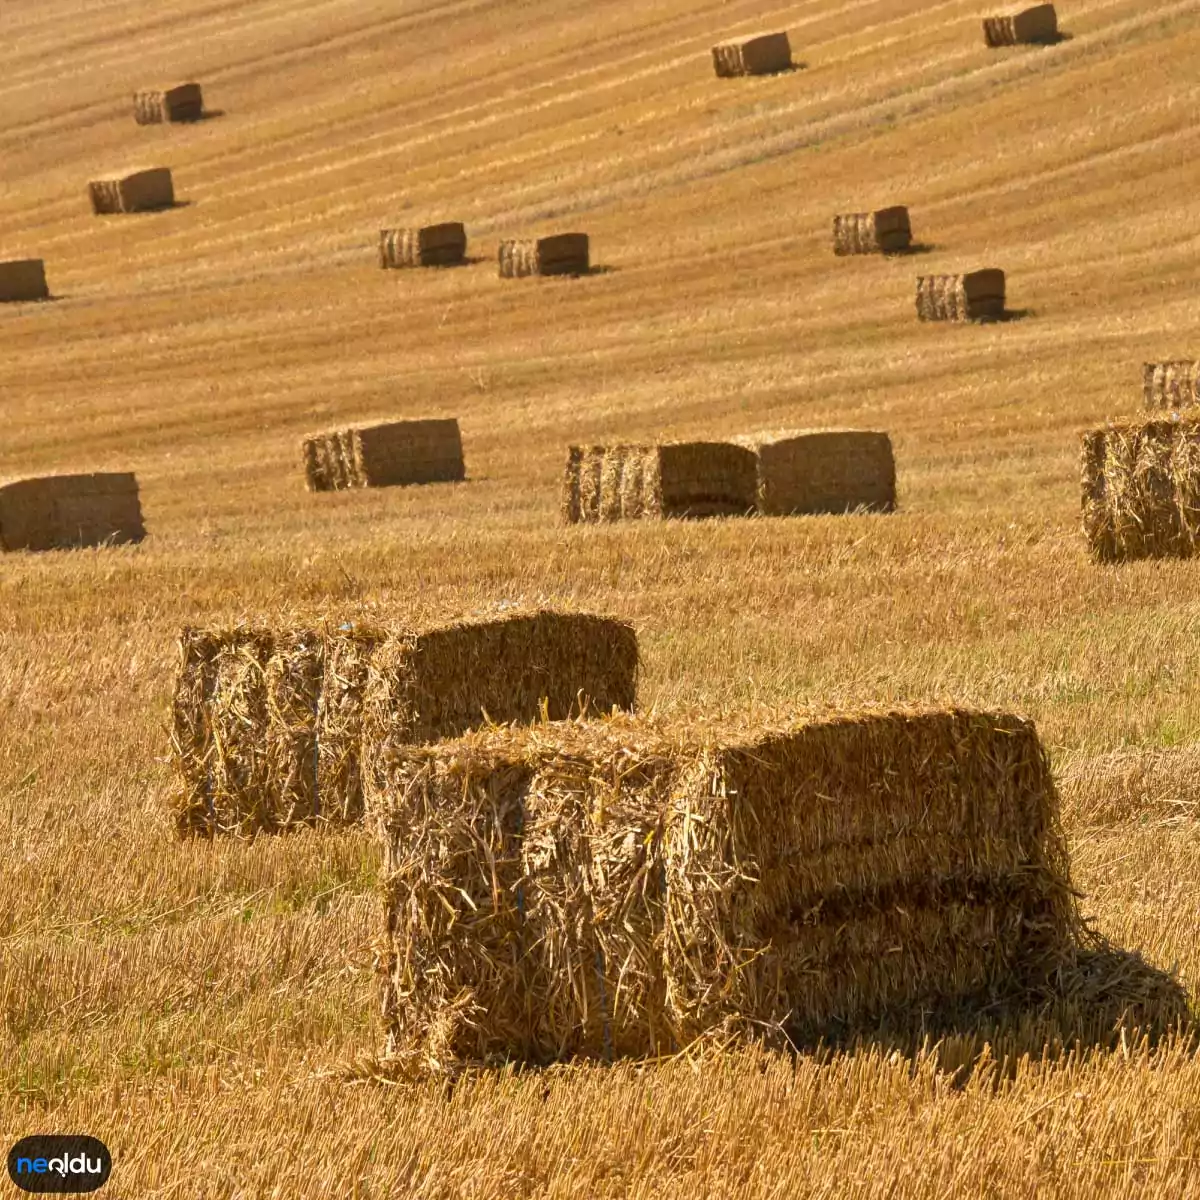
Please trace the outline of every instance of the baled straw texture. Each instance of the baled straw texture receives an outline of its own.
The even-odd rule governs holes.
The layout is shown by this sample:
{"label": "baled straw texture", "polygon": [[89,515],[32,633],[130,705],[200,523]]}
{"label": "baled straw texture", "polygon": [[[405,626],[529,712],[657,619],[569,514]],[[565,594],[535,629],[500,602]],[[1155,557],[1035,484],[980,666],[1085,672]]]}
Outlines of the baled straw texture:
{"label": "baled straw texture", "polygon": [[1040,4],[1014,15],[984,18],[983,25],[985,44],[991,48],[1021,44],[1051,43],[1058,38],[1057,15],[1053,4]]}
{"label": "baled straw texture", "polygon": [[381,267],[385,269],[458,265],[464,261],[466,250],[465,227],[460,223],[454,222],[415,228],[401,228],[381,230],[379,247]]}
{"label": "baled straw texture", "polygon": [[1081,471],[1084,534],[1093,558],[1103,562],[1163,557],[1189,558],[1195,554],[1200,526],[1200,421],[1160,420],[1141,425],[1119,424],[1083,434]]}
{"label": "baled straw texture", "polygon": [[45,274],[44,261],[39,259],[0,261],[0,302],[15,302],[39,300],[49,298],[49,291]]}
{"label": "baled straw texture", "polygon": [[500,242],[498,254],[499,274],[501,278],[514,278],[538,275],[586,275],[590,269],[590,252],[588,235],[581,233],[566,233],[535,239],[505,239]]}
{"label": "baled straw texture", "polygon": [[172,177],[169,168],[157,167],[140,170],[123,175],[106,177],[89,183],[89,195],[94,215],[104,215],[170,208],[175,202]]}
{"label": "baled straw texture", "polygon": [[1005,715],[909,711],[838,716],[758,730],[672,729],[623,720],[489,730],[438,745],[392,748],[376,805],[385,849],[385,941],[380,959],[389,1053],[404,1073],[440,1073],[471,1063],[671,1053],[705,1037],[869,1019],[896,1006],[942,1002],[1034,980],[1053,970],[1078,928],[1048,765],[1031,723]]}
{"label": "baled straw texture", "polygon": [[911,243],[911,226],[907,207],[896,206],[871,212],[835,215],[833,226],[833,245],[835,254],[841,256],[874,253],[898,253],[907,250]]}
{"label": "baled straw texture", "polygon": [[917,314],[920,320],[959,321],[997,319],[1003,316],[1005,309],[1005,275],[1001,269],[986,269],[959,275],[935,275],[918,277],[916,295]]}
{"label": "baled straw texture", "polygon": [[711,48],[715,74],[722,78],[775,73],[788,70],[793,66],[790,42],[786,31],[766,34],[756,35],[719,44]]}
{"label": "baled straw texture", "polygon": [[311,435],[302,441],[302,454],[308,491],[324,491],[360,487],[377,487],[461,481],[465,474],[461,436],[457,420],[452,418],[391,422]]}
{"label": "baled straw texture", "polygon": [[145,536],[137,479],[132,473],[119,472],[46,476],[13,481],[0,486],[0,547],[7,551],[26,550],[35,551],[108,545],[141,541]]}
{"label": "baled straw texture", "polygon": [[1145,407],[1149,410],[1176,410],[1193,406],[1200,402],[1200,361],[1190,360],[1177,360],[1164,362],[1143,364],[1143,382]]}
{"label": "baled straw texture", "polygon": [[140,125],[156,124],[168,122],[184,122],[200,120],[203,115],[203,103],[201,86],[197,83],[189,82],[163,88],[138,90],[134,95],[134,112],[136,123]]}

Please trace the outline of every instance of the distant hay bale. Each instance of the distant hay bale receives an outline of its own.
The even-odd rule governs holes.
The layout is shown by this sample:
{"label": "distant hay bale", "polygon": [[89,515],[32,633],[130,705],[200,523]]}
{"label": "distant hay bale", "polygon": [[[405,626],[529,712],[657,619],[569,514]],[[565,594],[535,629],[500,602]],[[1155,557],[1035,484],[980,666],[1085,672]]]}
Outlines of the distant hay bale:
{"label": "distant hay bale", "polygon": [[964,274],[920,276],[917,281],[916,302],[918,318],[923,321],[969,321],[1001,318],[1005,311],[1005,273],[998,269],[984,269]]}
{"label": "distant hay bale", "polygon": [[1054,5],[1048,3],[1035,6],[1013,15],[983,18],[983,28],[986,45],[993,48],[1018,44],[1053,43],[1058,37],[1057,19]]}
{"label": "distant hay bale", "polygon": [[465,227],[460,223],[451,222],[416,228],[399,228],[380,231],[380,264],[383,269],[396,268],[458,265],[464,261],[466,249]]}
{"label": "distant hay bale", "polygon": [[0,485],[0,547],[7,551],[27,550],[34,551],[97,546],[141,541],[145,534],[136,478],[131,472],[52,475],[18,480]]}
{"label": "distant hay bale", "polygon": [[457,420],[451,418],[391,422],[311,435],[303,440],[302,451],[307,486],[310,491],[325,491],[364,487],[378,487],[460,481],[465,478],[462,442]]}
{"label": "distant hay bale", "polygon": [[1165,362],[1143,364],[1144,406],[1149,410],[1176,410],[1191,407],[1200,402],[1200,361],[1190,360],[1178,360]]}
{"label": "distant hay bale", "polygon": [[698,1041],[775,1029],[818,1031],[917,1006],[934,1006],[1046,977],[1079,930],[1049,767],[1031,722],[1002,714],[917,711],[849,714],[739,730],[651,725],[628,720],[487,729],[455,741],[395,748],[370,786],[384,846],[385,930],[380,966],[388,1057],[411,1076],[452,1073],[467,1065],[672,1054]]}
{"label": "distant hay bale", "polygon": [[363,818],[365,778],[383,747],[461,734],[487,721],[530,721],[634,707],[638,662],[637,637],[628,623],[592,615],[536,610],[493,619],[474,619],[441,625],[379,626],[327,621],[305,626],[250,625],[216,630],[184,629],[173,706],[172,754],[181,785],[174,802],[181,833],[271,833],[303,825],[347,825]]}
{"label": "distant hay bale", "polygon": [[1119,424],[1089,431],[1082,436],[1082,498],[1084,534],[1093,557],[1103,562],[1165,557],[1192,558],[1200,531],[1200,420],[1161,420],[1143,424]]}
{"label": "distant hay bale", "polygon": [[723,78],[767,74],[789,70],[792,66],[792,54],[788,35],[785,31],[756,35],[719,44],[712,48],[712,57],[716,76]]}
{"label": "distant hay bale", "polygon": [[498,258],[500,278],[513,278],[540,275],[585,275],[590,269],[588,235],[581,233],[566,233],[535,239],[508,239],[500,241]]}
{"label": "distant hay bale", "polygon": [[725,442],[683,442],[659,444],[620,444],[609,446],[569,447],[560,511],[568,523],[586,523],[645,518],[739,516],[754,511],[757,486],[757,460],[752,450]]}
{"label": "distant hay bale", "polygon": [[0,261],[0,302],[15,302],[45,299],[50,296],[45,274],[44,261],[39,259]]}
{"label": "distant hay bale", "polygon": [[905,206],[895,206],[871,212],[835,215],[833,226],[833,244],[835,254],[839,256],[874,253],[897,253],[909,249],[911,242],[911,228],[908,210]]}
{"label": "distant hay bale", "polygon": [[203,101],[200,84],[189,82],[161,88],[139,90],[134,95],[134,112],[136,123],[142,125],[177,122],[199,121],[203,115]]}
{"label": "distant hay bale", "polygon": [[94,214],[101,215],[147,211],[173,207],[175,200],[171,171],[165,166],[140,170],[122,175],[106,177],[89,183],[89,193]]}
{"label": "distant hay bale", "polygon": [[890,437],[885,432],[832,429],[766,432],[741,436],[735,441],[753,451],[757,458],[757,511],[764,515],[843,513],[858,509],[891,513],[896,506],[896,473]]}

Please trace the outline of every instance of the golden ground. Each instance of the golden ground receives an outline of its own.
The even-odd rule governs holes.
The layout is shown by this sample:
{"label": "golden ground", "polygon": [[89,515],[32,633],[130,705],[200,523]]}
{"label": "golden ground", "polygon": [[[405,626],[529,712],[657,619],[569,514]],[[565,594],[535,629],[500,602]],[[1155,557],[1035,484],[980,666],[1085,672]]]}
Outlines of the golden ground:
{"label": "golden ground", "polygon": [[[974,0],[765,3],[761,0],[162,0],[33,0],[6,6],[0,55],[0,258],[44,256],[55,302],[0,311],[0,476],[52,470],[136,469],[151,537],[139,548],[4,558],[0,586],[0,1137],[77,1128],[104,1138],[118,1155],[111,1197],[1200,1195],[1200,1065],[1177,1043],[1148,1057],[1133,1046],[1020,1068],[1004,1082],[983,1063],[966,1078],[878,1048],[828,1062],[743,1059],[480,1080],[443,1094],[345,1082],[345,1064],[378,1044],[370,963],[376,850],[361,833],[244,845],[179,845],[170,829],[165,731],[177,628],[298,602],[451,603],[567,598],[635,619],[645,654],[644,702],[672,712],[898,699],[1009,707],[1034,716],[1062,772],[1124,745],[1149,751],[1200,737],[1197,565],[1096,568],[1078,531],[1077,431],[1139,410],[1142,360],[1195,356],[1198,0],[1069,0],[1059,10],[1071,38],[1054,47],[986,51]],[[556,490],[568,441],[698,436],[824,423],[886,429],[894,436],[902,509],[897,515],[563,529]],[[1157,793],[1067,808],[1076,879],[1101,930],[1194,987],[1200,979],[1200,781],[1190,756]],[[457,415],[470,482],[317,497],[302,490],[301,434],[356,420]],[[981,328],[917,324],[915,274],[1002,266],[1019,320]],[[586,229],[601,272],[577,281],[499,281],[493,260],[501,235]],[[828,243],[833,213],[907,202],[926,253],[897,260],[836,260]],[[442,272],[380,272],[374,250],[380,226],[464,220],[476,265]],[[91,218],[85,181],[110,168],[170,165],[183,207],[153,215]],[[775,78],[716,81],[707,54],[714,39],[785,27],[804,69]],[[135,127],[129,95],[138,85],[196,77],[219,116],[191,127]]]}

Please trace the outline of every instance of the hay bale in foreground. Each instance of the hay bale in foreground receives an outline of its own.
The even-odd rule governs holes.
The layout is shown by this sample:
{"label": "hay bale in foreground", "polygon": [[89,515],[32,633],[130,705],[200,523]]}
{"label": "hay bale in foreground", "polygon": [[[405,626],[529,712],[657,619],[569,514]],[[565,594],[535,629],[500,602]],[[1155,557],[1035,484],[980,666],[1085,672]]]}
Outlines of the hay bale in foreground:
{"label": "hay bale in foreground", "polygon": [[1077,927],[1051,772],[1032,723],[1006,714],[907,711],[851,714],[741,730],[652,726],[627,720],[491,729],[452,742],[394,749],[370,799],[384,843],[385,927],[381,968],[388,1054],[410,1075],[444,1073],[468,1064],[670,1054],[702,1038],[868,1020],[893,1009],[944,1002],[1038,978],[1053,966]]}
{"label": "hay bale in foreground", "polygon": [[136,478],[133,473],[64,474],[22,479],[0,485],[0,548],[7,551],[27,550],[34,551],[97,546],[141,541],[145,533]]}
{"label": "hay bale in foreground", "polygon": [[1190,360],[1177,360],[1164,362],[1143,364],[1143,385],[1145,406],[1148,410],[1179,409],[1190,407],[1200,403],[1200,361]]}
{"label": "hay bale in foreground", "polygon": [[107,177],[89,182],[89,194],[94,215],[102,215],[150,211],[173,207],[175,200],[171,171],[164,167],[156,167]]}
{"label": "hay bale in foreground", "polygon": [[0,261],[0,302],[15,302],[39,300],[49,298],[49,291],[44,268],[44,261],[39,259]]}
{"label": "hay bale in foreground", "polygon": [[835,215],[833,226],[833,241],[834,253],[839,256],[874,253],[900,253],[911,246],[911,226],[907,206],[894,206],[872,212]]}
{"label": "hay bale in foreground", "polygon": [[198,121],[204,116],[201,86],[193,81],[166,87],[138,90],[134,95],[134,112],[136,123],[140,125]]}
{"label": "hay bale in foreground", "polygon": [[307,486],[310,491],[325,491],[361,487],[378,487],[460,481],[466,477],[458,420],[450,418],[391,422],[311,435],[303,440],[302,451]]}
{"label": "hay bale in foreground", "polygon": [[1200,420],[1162,420],[1141,424],[1118,424],[1090,431],[1083,435],[1081,472],[1084,534],[1093,558],[1103,562],[1162,557],[1190,558],[1195,554],[1200,530]]}
{"label": "hay bale in foreground", "polygon": [[998,269],[984,269],[963,274],[920,276],[917,281],[916,306],[919,319],[923,321],[964,321],[1002,318],[1005,311],[1005,273]]}
{"label": "hay bale in foreground", "polygon": [[464,261],[466,250],[465,228],[462,223],[452,222],[421,227],[380,230],[380,266],[385,269],[458,265]]}
{"label": "hay bale in foreground", "polygon": [[896,473],[890,437],[884,432],[839,429],[762,432],[739,437],[735,441],[753,451],[757,459],[756,511],[764,515],[843,513],[859,509],[880,512],[892,512],[896,505]]}
{"label": "hay bale in foreground", "polygon": [[182,784],[174,802],[180,833],[273,833],[301,825],[345,825],[362,819],[365,778],[380,748],[460,734],[486,721],[524,721],[633,708],[639,657],[635,633],[628,623],[592,615],[538,610],[494,619],[469,619],[448,624],[358,625],[351,622],[183,630],[173,707],[172,755]]}
{"label": "hay bale in foreground", "polygon": [[535,239],[507,239],[500,242],[498,256],[500,278],[513,278],[533,276],[586,275],[590,269],[589,237],[582,233],[567,233]]}
{"label": "hay bale in foreground", "polygon": [[983,28],[985,43],[990,48],[1023,44],[1045,44],[1055,42],[1058,37],[1057,18],[1054,4],[1047,3],[1035,6],[1013,15],[983,18]]}
{"label": "hay bale in foreground", "polygon": [[767,74],[790,70],[792,66],[792,56],[789,38],[786,31],[756,35],[719,44],[712,48],[712,58],[716,76],[723,78]]}
{"label": "hay bale in foreground", "polygon": [[757,490],[757,460],[752,450],[724,442],[680,442],[660,444],[619,444],[611,446],[569,447],[560,508],[566,523],[587,523],[645,518],[687,518],[746,515],[754,510]]}

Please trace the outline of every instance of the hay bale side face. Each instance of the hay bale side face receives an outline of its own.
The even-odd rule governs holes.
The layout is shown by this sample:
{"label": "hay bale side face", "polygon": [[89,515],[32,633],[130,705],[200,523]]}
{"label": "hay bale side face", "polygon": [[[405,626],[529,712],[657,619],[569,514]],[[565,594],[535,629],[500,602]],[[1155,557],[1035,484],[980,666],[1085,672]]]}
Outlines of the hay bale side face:
{"label": "hay bale side face", "polygon": [[364,486],[374,487],[460,481],[466,477],[460,430],[456,419],[432,419],[389,423],[352,430],[355,471]]}
{"label": "hay bale side face", "polygon": [[1145,407],[1150,410],[1181,409],[1200,403],[1200,361],[1190,360],[1176,360],[1167,362],[1143,364],[1143,386]]}
{"label": "hay bale side face", "polygon": [[1005,309],[1005,278],[1003,270],[987,269],[960,275],[920,276],[917,281],[916,300],[917,313],[920,320],[960,321],[998,319],[1003,316]]}
{"label": "hay bale side face", "polygon": [[890,437],[884,432],[870,431],[830,430],[791,435],[780,435],[760,440],[752,437],[746,440],[755,446],[758,460],[757,507],[765,515],[844,513],[858,509],[876,512],[893,512],[896,504],[896,473]]}
{"label": "hay bale side face", "polygon": [[45,274],[44,261],[39,259],[0,261],[0,302],[15,302],[39,300],[50,298]]}
{"label": "hay bale side face", "polygon": [[99,473],[49,476],[16,481],[0,487],[0,545],[6,550],[41,551],[137,542],[144,538],[145,533],[136,478],[132,473]]}
{"label": "hay bale side face", "polygon": [[658,448],[647,444],[619,444],[613,446],[569,447],[563,487],[562,512],[567,523],[593,523],[662,515],[660,478],[657,468]]}
{"label": "hay bale side face", "polygon": [[123,212],[119,179],[103,179],[90,182],[88,186],[90,203],[94,215],[109,215]]}
{"label": "hay bale side face", "polygon": [[163,104],[163,94],[161,90],[151,89],[137,91],[133,96],[135,122],[139,125],[159,124],[167,119]]}
{"label": "hay bale side face", "polygon": [[755,510],[757,489],[757,460],[753,452],[740,445],[714,442],[669,443],[657,448],[657,489],[662,516],[673,517],[743,516]]}
{"label": "hay bale side face", "polygon": [[720,78],[730,78],[745,75],[745,70],[739,43],[723,43],[712,47],[712,55],[715,74]]}
{"label": "hay bale side face", "polygon": [[203,114],[203,105],[202,90],[199,84],[192,82],[172,86],[164,91],[162,99],[165,120],[172,122],[186,122],[199,120]]}
{"label": "hay bale side face", "polygon": [[1056,11],[1053,4],[1041,4],[1022,11],[1012,19],[1014,38],[1020,44],[1037,44],[1053,42],[1058,36]]}
{"label": "hay bale side face", "polygon": [[383,268],[399,268],[423,266],[448,266],[464,262],[466,247],[465,227],[460,223],[445,223],[426,227],[386,230],[380,231],[380,261]]}

